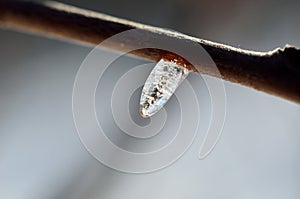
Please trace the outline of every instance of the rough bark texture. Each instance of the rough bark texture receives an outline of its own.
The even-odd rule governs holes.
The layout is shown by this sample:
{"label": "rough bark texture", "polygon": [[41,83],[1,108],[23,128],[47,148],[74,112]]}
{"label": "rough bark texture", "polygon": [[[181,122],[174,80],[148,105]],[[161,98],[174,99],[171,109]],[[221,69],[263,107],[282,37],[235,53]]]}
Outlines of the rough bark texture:
{"label": "rough bark texture", "polygon": [[[0,2],[0,26],[6,28],[12,28],[64,39],[95,45],[97,45],[105,39],[120,32],[136,28],[145,30],[155,34],[162,34],[179,40],[184,39],[199,43],[209,54],[216,64],[221,75],[217,74],[207,66],[205,67],[191,66],[187,61],[186,66],[200,73],[211,75],[236,83],[251,87],[261,91],[288,99],[295,102],[300,103],[300,50],[295,47],[289,46],[269,52],[257,52],[240,49],[180,34],[168,34],[171,32],[165,30],[121,19],[98,13],[93,12],[54,2],[35,3],[33,2]],[[131,52],[136,55],[156,61],[165,55],[165,51],[148,48]],[[118,50],[122,50],[122,46],[119,43],[109,47]],[[134,47],[137,44],[128,42]]]}

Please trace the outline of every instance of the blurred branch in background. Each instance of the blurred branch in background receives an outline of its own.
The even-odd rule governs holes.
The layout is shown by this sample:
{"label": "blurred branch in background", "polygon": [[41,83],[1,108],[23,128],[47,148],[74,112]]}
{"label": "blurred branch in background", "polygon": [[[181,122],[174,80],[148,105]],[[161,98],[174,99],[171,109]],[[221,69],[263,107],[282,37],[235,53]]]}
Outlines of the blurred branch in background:
{"label": "blurred branch in background", "polygon": [[[209,54],[218,67],[221,76],[210,69],[210,66],[192,66],[187,63],[189,67],[200,73],[224,79],[236,83],[254,88],[258,90],[300,103],[300,50],[292,46],[287,46],[282,49],[278,49],[268,52],[257,52],[244,50],[221,44],[215,43],[201,39],[192,37],[174,32],[137,23],[82,9],[54,2],[46,2],[42,3],[30,2],[0,2],[0,25],[5,28],[11,28],[42,34],[48,36],[53,36],[61,39],[74,41],[93,45],[97,45],[102,41],[109,37],[124,31],[136,28],[146,31],[153,34],[162,34],[166,36],[199,43]],[[131,53],[157,62],[166,52],[158,49],[140,49]],[[126,47],[119,44],[114,44],[106,47],[121,51]],[[129,45],[133,47],[136,45],[134,41],[129,41]]]}

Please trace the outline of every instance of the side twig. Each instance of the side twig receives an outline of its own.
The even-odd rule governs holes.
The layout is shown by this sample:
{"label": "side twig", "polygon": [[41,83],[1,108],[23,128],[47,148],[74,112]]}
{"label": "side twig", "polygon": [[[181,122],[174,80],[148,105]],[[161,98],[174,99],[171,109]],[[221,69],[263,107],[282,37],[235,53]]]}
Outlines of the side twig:
{"label": "side twig", "polygon": [[[51,2],[38,3],[37,2],[0,2],[0,23],[1,27],[18,29],[69,40],[96,45],[105,39],[111,36],[126,30],[137,28],[157,34],[163,34],[178,40],[183,38],[201,44],[204,49],[208,52],[216,64],[221,75],[221,77],[208,67],[202,68],[188,66],[198,72],[221,78],[236,83],[251,87],[261,91],[288,99],[295,102],[300,103],[300,50],[295,47],[289,46],[268,52],[257,52],[240,49],[180,34],[180,38],[176,32],[172,34],[168,31],[158,28],[152,27],[137,23],[82,9],[77,8],[59,3]],[[157,49],[143,49],[132,53],[138,56],[157,61],[166,53],[161,50]],[[112,47],[118,50],[122,50],[119,44]],[[129,41],[130,45],[135,46],[135,43]]]}

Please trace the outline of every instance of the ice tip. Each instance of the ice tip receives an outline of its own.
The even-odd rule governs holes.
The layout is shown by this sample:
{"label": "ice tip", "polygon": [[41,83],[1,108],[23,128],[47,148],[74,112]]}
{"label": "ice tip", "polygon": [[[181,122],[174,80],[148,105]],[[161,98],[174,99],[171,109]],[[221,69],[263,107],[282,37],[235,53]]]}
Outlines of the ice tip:
{"label": "ice tip", "polygon": [[140,107],[140,113],[141,117],[145,119],[149,117],[150,117],[150,116],[146,108],[141,104]]}

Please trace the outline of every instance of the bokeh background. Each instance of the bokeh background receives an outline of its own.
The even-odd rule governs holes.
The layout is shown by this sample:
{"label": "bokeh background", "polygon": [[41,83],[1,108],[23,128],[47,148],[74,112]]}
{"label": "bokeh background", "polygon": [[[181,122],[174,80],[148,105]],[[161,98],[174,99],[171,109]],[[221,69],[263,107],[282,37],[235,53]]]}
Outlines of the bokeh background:
{"label": "bokeh background", "polygon": [[[108,199],[127,198],[205,198],[209,199],[224,198],[250,199],[255,198],[274,198],[298,199],[300,195],[300,122],[300,106],[290,102],[241,86],[225,82],[227,97],[227,115],[222,136],[213,152],[205,160],[198,160],[197,155],[200,141],[196,141],[183,157],[170,167],[150,174],[134,175],[117,172],[101,164],[89,154],[81,143],[73,123],[71,102],[73,82],[79,66],[91,49],[86,47],[8,30],[0,30],[0,198],[21,199],[72,199],[83,198],[87,199],[102,198]],[[300,47],[300,34],[299,17],[300,1],[268,1],[227,0],[223,1],[169,0],[164,1],[154,0],[149,1],[93,0],[66,0],[62,2],[148,24],[176,30],[194,36],[228,44],[242,48],[264,51],[290,44]],[[144,62],[133,58],[126,58],[122,63],[126,66]]]}

